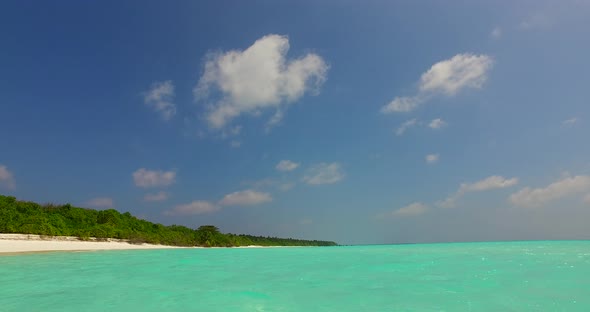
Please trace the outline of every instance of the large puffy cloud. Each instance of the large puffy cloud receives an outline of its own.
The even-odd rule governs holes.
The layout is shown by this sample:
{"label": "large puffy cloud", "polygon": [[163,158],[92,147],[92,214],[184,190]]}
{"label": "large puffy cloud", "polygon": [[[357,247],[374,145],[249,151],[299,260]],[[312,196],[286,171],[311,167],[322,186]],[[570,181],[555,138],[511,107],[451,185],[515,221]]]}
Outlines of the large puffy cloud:
{"label": "large puffy cloud", "polygon": [[272,201],[272,197],[269,193],[254,191],[256,190],[245,190],[241,191],[235,192],[225,195],[219,203],[220,205],[227,206],[249,206],[256,205]]}
{"label": "large puffy cloud", "polygon": [[559,180],[543,188],[534,188],[526,187],[511,195],[509,199],[514,205],[524,207],[535,207],[542,206],[552,201],[574,195],[586,193],[590,191],[590,176],[582,175],[571,177],[567,177]]}
{"label": "large puffy cloud", "polygon": [[132,174],[134,181],[136,186],[145,188],[152,187],[161,187],[168,186],[174,183],[176,176],[176,171],[149,170],[144,168],[140,168]]}
{"label": "large puffy cloud", "polygon": [[445,207],[455,207],[456,201],[462,197],[467,193],[472,192],[480,192],[489,190],[506,188],[511,187],[518,184],[518,178],[515,177],[510,179],[495,175],[496,176],[491,176],[476,182],[472,183],[462,183],[456,193],[455,193],[444,200],[437,203],[438,206]]}
{"label": "large puffy cloud", "polygon": [[481,88],[487,79],[488,73],[493,66],[493,59],[487,55],[478,55],[467,53],[462,54],[458,54],[449,59],[441,61],[435,64],[427,71],[421,75],[418,93],[414,96],[407,96],[397,97],[381,109],[381,113],[407,112],[411,111],[437,94],[443,94],[448,96],[452,96],[464,89],[475,88]]}
{"label": "large puffy cloud", "polygon": [[302,97],[306,93],[316,94],[326,78],[328,66],[321,56],[313,53],[309,53],[299,58],[288,60],[286,56],[289,49],[289,41],[286,36],[274,35],[267,35],[256,41],[253,45],[242,51],[236,50],[211,55],[206,61],[204,72],[195,88],[194,92],[197,99],[207,99],[213,90],[219,92],[220,98],[210,106],[206,117],[210,126],[217,129],[222,128],[233,119],[245,113],[255,114],[267,109],[274,109],[276,112],[270,121],[270,125],[277,124],[281,120],[288,105]]}
{"label": "large puffy cloud", "polygon": [[309,168],[304,176],[303,181],[310,185],[314,185],[331,184],[336,183],[344,179],[345,175],[339,163],[334,162],[332,163],[321,163],[313,166]]}
{"label": "large puffy cloud", "polygon": [[164,211],[165,215],[173,216],[194,215],[211,213],[219,210],[219,207],[209,202],[205,201],[201,201],[197,200],[190,203],[178,205],[170,210]]}
{"label": "large puffy cloud", "polygon": [[170,120],[176,113],[176,106],[173,102],[175,94],[175,90],[172,81],[168,80],[163,82],[154,82],[148,91],[144,93],[144,103],[149,106],[153,108],[156,112],[160,114],[164,120]]}
{"label": "large puffy cloud", "polygon": [[0,187],[6,188],[7,189],[12,190],[16,188],[16,182],[13,173],[9,171],[7,167],[3,165],[0,165]]}

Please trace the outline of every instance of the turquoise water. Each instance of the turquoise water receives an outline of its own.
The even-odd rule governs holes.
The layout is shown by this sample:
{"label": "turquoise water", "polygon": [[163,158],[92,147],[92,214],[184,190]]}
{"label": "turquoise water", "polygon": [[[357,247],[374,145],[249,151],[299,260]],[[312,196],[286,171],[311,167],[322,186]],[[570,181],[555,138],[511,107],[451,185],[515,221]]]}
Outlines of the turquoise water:
{"label": "turquoise water", "polygon": [[561,241],[557,242],[520,242],[307,248],[150,250],[31,254],[14,256],[0,256],[0,311],[266,311],[590,311],[590,241]]}

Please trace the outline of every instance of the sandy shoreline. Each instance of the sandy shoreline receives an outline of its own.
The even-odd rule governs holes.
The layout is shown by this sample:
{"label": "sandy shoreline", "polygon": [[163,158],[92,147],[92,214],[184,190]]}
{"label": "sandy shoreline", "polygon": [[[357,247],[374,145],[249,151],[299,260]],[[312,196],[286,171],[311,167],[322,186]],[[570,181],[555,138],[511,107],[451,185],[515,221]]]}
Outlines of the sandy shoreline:
{"label": "sandy shoreline", "polygon": [[[0,234],[0,255],[7,254],[32,253],[62,251],[88,251],[111,250],[129,250],[152,249],[166,249],[189,248],[206,248],[204,247],[187,247],[163,245],[145,244],[131,244],[124,240],[114,239],[108,239],[105,241],[99,241],[92,237],[87,241],[83,241],[76,237],[66,236],[50,236],[50,237],[31,234]],[[268,246],[248,245],[250,246],[228,247],[209,247],[212,248],[266,248],[289,247],[287,246]]]}
{"label": "sandy shoreline", "polygon": [[161,245],[143,244],[131,244],[122,240],[110,239],[107,241],[98,241],[92,240],[86,241],[82,241],[75,237],[43,237],[38,235],[20,234],[0,234],[0,254],[41,252],[56,251],[86,251],[109,250],[125,250],[148,249],[161,249],[184,248],[182,247]]}

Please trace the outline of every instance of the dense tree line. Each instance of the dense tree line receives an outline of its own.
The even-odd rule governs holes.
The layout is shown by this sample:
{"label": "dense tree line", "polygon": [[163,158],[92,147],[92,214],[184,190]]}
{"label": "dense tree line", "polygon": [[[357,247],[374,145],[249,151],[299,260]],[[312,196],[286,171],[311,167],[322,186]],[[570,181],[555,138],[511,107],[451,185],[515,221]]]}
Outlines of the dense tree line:
{"label": "dense tree line", "polygon": [[262,237],[247,235],[226,234],[220,233],[217,227],[210,225],[204,225],[195,230],[184,226],[174,225],[166,226],[133,217],[129,212],[121,213],[114,209],[102,210],[97,210],[74,207],[69,204],[61,205],[46,204],[42,205],[32,202],[18,201],[13,197],[0,195],[0,233],[11,233],[34,234],[50,236],[75,236],[87,241],[91,236],[98,239],[115,238],[128,240],[132,243],[144,243],[183,246],[200,246],[211,247],[216,246],[225,247],[255,245],[268,246],[333,246],[337,243],[327,241],[288,239],[272,237]]}

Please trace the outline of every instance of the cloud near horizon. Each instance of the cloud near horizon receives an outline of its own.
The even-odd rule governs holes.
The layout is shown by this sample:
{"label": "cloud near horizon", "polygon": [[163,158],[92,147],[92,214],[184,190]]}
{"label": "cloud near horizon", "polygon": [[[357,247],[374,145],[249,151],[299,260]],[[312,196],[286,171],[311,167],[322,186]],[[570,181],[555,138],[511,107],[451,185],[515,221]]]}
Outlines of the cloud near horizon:
{"label": "cloud near horizon", "polygon": [[16,188],[16,182],[13,173],[9,171],[7,167],[3,165],[0,165],[0,188],[5,188],[9,190],[15,190]]}
{"label": "cloud near horizon", "polygon": [[135,185],[139,187],[147,188],[156,187],[165,187],[170,185],[174,183],[176,178],[176,171],[149,170],[144,168],[140,168],[132,174],[134,181]]}
{"label": "cloud near horizon", "polygon": [[388,213],[382,214],[377,217],[383,218],[392,217],[414,217],[426,213],[429,209],[427,205],[423,203],[419,202],[415,202],[408,205]]}
{"label": "cloud near horizon", "polygon": [[256,190],[250,190],[239,191],[231,193],[226,195],[220,200],[219,205],[226,206],[250,206],[265,203],[272,201],[272,197],[269,193],[254,191]]}
{"label": "cloud near horizon", "polygon": [[187,204],[176,205],[173,209],[169,210],[163,212],[164,215],[171,216],[179,216],[194,215],[205,214],[215,212],[219,210],[219,207],[209,202],[197,200]]}
{"label": "cloud near horizon", "polygon": [[525,207],[539,207],[556,200],[576,195],[584,194],[590,192],[590,176],[582,175],[563,178],[543,188],[534,188],[526,187],[515,193],[509,197],[510,202],[516,206]]}
{"label": "cloud near horizon", "polygon": [[419,84],[419,90],[416,96],[408,96],[396,97],[389,103],[381,108],[381,113],[385,114],[399,112],[408,112],[412,111],[435,95],[441,94],[452,97],[464,89],[480,89],[486,81],[489,70],[493,67],[494,61],[490,56],[484,54],[478,55],[467,53],[462,54],[458,54],[449,59],[434,64],[429,70],[422,74]]}
{"label": "cloud near horizon", "polygon": [[206,59],[204,71],[194,91],[196,100],[207,100],[213,91],[218,92],[220,98],[212,103],[205,116],[211,129],[221,129],[234,119],[244,114],[258,114],[266,110],[275,110],[274,115],[269,121],[267,126],[271,127],[279,123],[282,119],[288,106],[302,97],[307,93],[314,95],[319,93],[320,88],[326,79],[329,67],[321,56],[313,53],[308,53],[297,59],[287,59],[287,53],[290,47],[288,36],[270,34],[259,39],[244,51],[236,50],[212,54]]}
{"label": "cloud near horizon", "polygon": [[437,202],[437,206],[447,208],[455,207],[457,201],[466,194],[472,192],[480,192],[489,190],[506,188],[511,187],[518,184],[518,178],[515,177],[508,179],[501,176],[494,175],[473,183],[462,183],[457,191],[452,195],[446,198],[445,200]]}
{"label": "cloud near horizon", "polygon": [[186,204],[177,205],[173,209],[164,211],[163,214],[169,216],[181,216],[205,214],[213,213],[221,210],[225,206],[254,206],[272,201],[272,196],[268,193],[260,192],[252,190],[245,190],[231,193],[224,196],[217,204],[203,200],[196,200]]}

